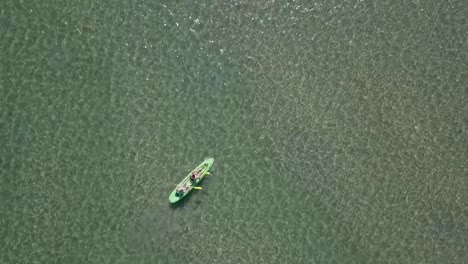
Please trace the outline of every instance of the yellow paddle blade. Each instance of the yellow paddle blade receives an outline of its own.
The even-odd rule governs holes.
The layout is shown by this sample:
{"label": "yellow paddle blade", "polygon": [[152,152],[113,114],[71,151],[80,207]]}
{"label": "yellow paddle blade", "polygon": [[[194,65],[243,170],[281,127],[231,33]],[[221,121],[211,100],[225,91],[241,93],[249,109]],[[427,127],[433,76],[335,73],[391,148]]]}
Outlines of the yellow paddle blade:
{"label": "yellow paddle blade", "polygon": [[192,189],[198,190],[202,190],[202,187],[195,187]]}
{"label": "yellow paddle blade", "polygon": [[206,171],[208,172],[203,173],[206,175],[210,175],[210,172]]}

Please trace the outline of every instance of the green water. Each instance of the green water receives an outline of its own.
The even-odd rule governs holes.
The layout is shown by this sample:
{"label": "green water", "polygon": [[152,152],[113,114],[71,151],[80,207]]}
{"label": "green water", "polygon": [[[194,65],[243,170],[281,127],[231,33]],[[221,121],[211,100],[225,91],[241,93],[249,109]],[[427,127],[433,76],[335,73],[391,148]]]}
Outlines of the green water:
{"label": "green water", "polygon": [[[468,263],[467,155],[468,149],[468,1],[242,1],[37,1],[1,0],[0,11],[0,263],[398,263]],[[214,172],[203,181],[203,190],[194,192],[177,206],[170,206],[168,198],[173,186],[206,157],[215,157]]]}

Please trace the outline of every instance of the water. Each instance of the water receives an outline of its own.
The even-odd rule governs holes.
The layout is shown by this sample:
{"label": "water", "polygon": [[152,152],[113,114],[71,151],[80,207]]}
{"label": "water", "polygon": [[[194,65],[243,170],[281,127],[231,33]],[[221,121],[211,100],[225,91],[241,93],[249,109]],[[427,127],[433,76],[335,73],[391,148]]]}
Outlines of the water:
{"label": "water", "polygon": [[[465,1],[404,1],[389,3],[378,1],[103,1],[25,1],[3,0],[0,4],[0,140],[0,222],[0,263],[449,263],[468,263],[467,157],[468,5]],[[214,173],[203,182],[203,190],[195,191],[177,206],[170,206],[167,200],[173,186],[206,157],[215,157]]]}

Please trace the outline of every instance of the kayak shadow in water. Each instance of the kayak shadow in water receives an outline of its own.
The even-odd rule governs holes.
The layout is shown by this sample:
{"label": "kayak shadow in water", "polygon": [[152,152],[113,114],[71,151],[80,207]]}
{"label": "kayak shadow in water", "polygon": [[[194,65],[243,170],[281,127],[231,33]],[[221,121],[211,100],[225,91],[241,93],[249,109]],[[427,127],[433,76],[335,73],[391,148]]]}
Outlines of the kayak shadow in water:
{"label": "kayak shadow in water", "polygon": [[[170,203],[171,210],[172,209],[183,208],[187,205],[185,204],[191,203],[192,196],[196,196],[202,194],[199,192],[205,192],[205,190],[201,189],[203,190],[193,190],[188,193],[183,199],[175,203]],[[198,184],[197,183],[197,187],[203,187],[204,183],[208,180],[205,178]],[[203,201],[198,200],[193,201],[197,204],[203,203],[201,202]],[[210,178],[213,174],[213,171],[212,171],[209,176]]]}

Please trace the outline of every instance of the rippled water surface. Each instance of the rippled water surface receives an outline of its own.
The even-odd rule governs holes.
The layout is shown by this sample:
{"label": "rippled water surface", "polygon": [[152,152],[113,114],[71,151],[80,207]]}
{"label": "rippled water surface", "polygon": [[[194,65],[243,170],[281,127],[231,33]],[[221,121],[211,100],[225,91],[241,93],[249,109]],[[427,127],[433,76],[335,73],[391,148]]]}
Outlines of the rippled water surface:
{"label": "rippled water surface", "polygon": [[[252,1],[132,1],[30,1],[6,0],[0,1],[0,263],[397,263],[468,263],[467,155],[468,145],[468,1]],[[214,171],[202,184],[203,190],[193,192],[178,205],[170,206],[167,198],[177,182],[206,157],[215,157]]]}

